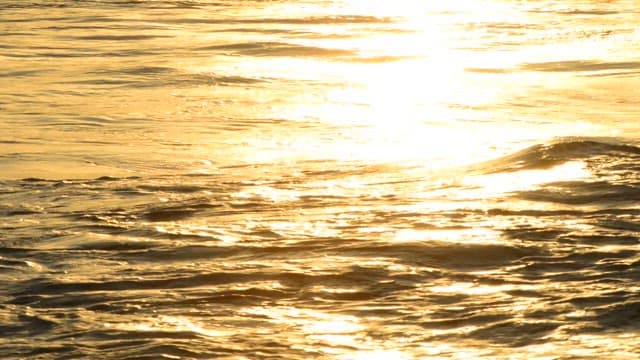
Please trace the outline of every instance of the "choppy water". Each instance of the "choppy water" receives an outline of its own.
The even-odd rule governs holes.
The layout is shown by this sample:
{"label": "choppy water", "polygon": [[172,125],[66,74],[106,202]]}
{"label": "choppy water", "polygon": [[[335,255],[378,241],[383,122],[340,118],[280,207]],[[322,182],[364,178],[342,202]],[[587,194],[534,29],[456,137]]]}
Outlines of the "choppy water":
{"label": "choppy water", "polygon": [[0,2],[0,355],[4,359],[471,359],[631,359],[640,355],[640,241],[640,110],[640,15],[637,1],[451,1],[133,1],[4,1]]}

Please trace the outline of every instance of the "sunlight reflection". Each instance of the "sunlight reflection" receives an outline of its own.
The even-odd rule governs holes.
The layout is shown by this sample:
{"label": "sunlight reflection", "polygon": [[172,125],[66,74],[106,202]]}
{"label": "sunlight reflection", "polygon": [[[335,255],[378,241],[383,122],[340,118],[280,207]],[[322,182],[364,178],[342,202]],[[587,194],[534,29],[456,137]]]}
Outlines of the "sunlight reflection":
{"label": "sunlight reflection", "polygon": [[[506,2],[477,3],[469,1],[459,2],[453,10],[450,4],[431,3],[426,7],[423,1],[406,0],[398,2],[343,1],[331,2],[323,11],[331,15],[356,13],[388,20],[374,34],[370,30],[363,36],[294,39],[302,45],[356,52],[355,57],[338,61],[321,61],[317,59],[284,58],[261,60],[265,67],[253,63],[246,67],[263,69],[262,77],[276,73],[295,79],[322,83],[310,92],[292,93],[289,101],[282,101],[272,107],[274,117],[295,121],[303,120],[333,125],[338,128],[331,137],[298,135],[280,151],[253,153],[262,161],[299,156],[384,162],[421,160],[429,159],[428,168],[472,163],[495,155],[497,147],[514,142],[547,137],[549,128],[536,128],[541,134],[533,134],[528,122],[502,122],[490,108],[518,90],[499,83],[506,80],[500,73],[466,71],[470,68],[515,68],[527,57],[518,52],[504,52],[498,57],[479,52],[465,51],[462,24],[475,24],[484,21],[524,21],[522,13]],[[509,74],[511,82],[514,76],[525,80],[537,78],[534,73]],[[377,62],[365,61],[377,57],[390,59]],[[301,9],[287,8],[279,10],[293,12]],[[326,79],[334,80],[338,87]]]}
{"label": "sunlight reflection", "polygon": [[481,285],[473,283],[460,282],[452,284],[440,286],[434,286],[429,289],[433,292],[440,293],[457,293],[469,295],[484,295],[504,292],[516,290],[532,290],[536,288],[536,286],[513,285],[509,284],[503,285]]}
{"label": "sunlight reflection", "polygon": [[260,200],[263,199],[267,199],[273,202],[277,202],[294,201],[299,200],[301,192],[297,190],[282,189],[276,188],[269,186],[260,186],[252,189],[239,192],[232,194],[234,198],[246,200],[256,199]]}
{"label": "sunlight reflection", "polygon": [[[319,349],[325,354],[341,359],[365,360],[372,359],[413,359],[410,354],[391,348],[398,344],[391,342],[376,340],[366,334],[371,329],[360,319],[352,315],[335,314],[314,310],[291,307],[254,307],[245,310],[246,314],[266,317],[274,324],[289,327],[289,336],[295,336],[296,331],[300,331],[298,341],[303,341],[305,345],[301,347],[312,346],[315,352]],[[294,326],[296,330],[290,328]]]}
{"label": "sunlight reflection", "polygon": [[161,234],[187,236],[195,236],[200,238],[203,240],[209,240],[215,242],[220,241],[225,244],[233,244],[239,242],[240,238],[227,230],[222,228],[216,229],[209,225],[195,224],[172,223],[168,223],[161,226],[159,225],[154,227],[155,231]]}
{"label": "sunlight reflection", "polygon": [[[267,7],[266,12],[274,16],[289,13],[296,16],[307,14],[337,16],[356,14],[375,17],[379,20],[367,25],[354,24],[349,36],[337,36],[334,26],[313,27],[321,36],[297,36],[286,40],[296,46],[336,50],[341,54],[329,58],[297,56],[239,57],[232,62],[249,77],[260,79],[280,79],[293,86],[278,93],[255,90],[252,102],[269,105],[268,117],[309,124],[309,128],[291,133],[260,134],[254,138],[240,140],[247,145],[246,161],[270,162],[279,160],[332,159],[378,162],[401,162],[422,161],[426,168],[450,167],[485,160],[522,144],[567,132],[587,133],[602,128],[579,120],[570,123],[549,121],[548,114],[527,106],[520,110],[513,105],[526,104],[532,90],[530,85],[538,84],[543,75],[535,71],[521,71],[525,63],[551,61],[560,52],[565,57],[594,58],[602,39],[592,37],[583,40],[591,45],[587,49],[579,44],[547,41],[545,47],[530,37],[554,37],[557,29],[528,31],[526,27],[539,14],[525,12],[508,2],[482,2],[464,1],[452,4],[407,0],[398,2],[336,1],[302,6],[280,3]],[[562,92],[571,91],[564,75],[543,78]],[[217,73],[216,65],[202,64],[190,67],[197,73]],[[514,36],[524,42],[516,48],[509,43]],[[470,32],[468,27],[486,27],[486,32]],[[305,82],[304,91],[292,84]],[[507,35],[502,26],[513,28]]]}
{"label": "sunlight reflection", "polygon": [[265,316],[275,323],[293,324],[299,326],[308,334],[343,334],[354,333],[363,330],[364,326],[360,324],[358,318],[354,316],[332,314],[314,310],[291,307],[273,307],[269,308],[263,307],[253,307],[244,310],[244,312],[251,315],[258,315]]}
{"label": "sunlight reflection", "polygon": [[314,286],[310,288],[310,291],[319,292],[323,292],[333,294],[342,294],[355,293],[359,291],[357,288],[333,288],[322,286]]}
{"label": "sunlight reflection", "polygon": [[[640,15],[615,1],[615,18],[589,0],[556,5],[543,1],[308,0],[252,1],[161,0],[153,1],[3,1],[0,79],[10,86],[0,90],[0,169],[0,215],[2,293],[0,357],[68,358],[101,351],[111,358],[197,358],[216,357],[368,359],[496,359],[639,358],[638,285],[638,122],[639,36],[636,21],[615,21]],[[609,146],[596,141],[577,141],[555,148],[540,144],[557,135],[584,135],[608,127],[634,144]],[[534,142],[544,151],[515,153],[490,163],[483,162]],[[556,206],[564,211],[536,211]],[[626,38],[626,46],[611,45]]]}
{"label": "sunlight reflection", "polygon": [[326,353],[335,354],[340,351],[334,348],[336,346],[346,346],[350,348],[357,348],[362,341],[360,332],[366,329],[355,316],[332,314],[308,309],[304,309],[292,307],[273,307],[269,308],[255,307],[244,310],[247,314],[267,317],[272,323],[287,326],[295,326],[301,333],[303,337],[315,343],[319,341],[325,345],[322,349]]}
{"label": "sunlight reflection", "polygon": [[505,172],[471,177],[465,178],[465,185],[470,186],[479,186],[478,192],[483,193],[485,198],[499,194],[516,191],[530,189],[542,184],[562,181],[583,180],[593,176],[587,168],[585,162],[573,161],[549,169],[535,170],[526,170],[514,172]]}
{"label": "sunlight reflection", "polygon": [[[334,9],[335,13],[361,13],[373,16],[398,17],[390,26],[397,31],[379,32],[372,36],[337,39],[310,39],[306,45],[356,50],[362,59],[374,56],[390,56],[399,57],[398,61],[385,61],[377,63],[327,62],[303,59],[270,59],[265,75],[274,69],[295,79],[335,79],[344,85],[337,87],[328,86],[315,93],[293,94],[291,100],[274,106],[272,115],[292,120],[304,119],[339,126],[341,134],[326,143],[319,143],[317,138],[299,138],[287,145],[289,154],[385,162],[440,157],[450,163],[461,160],[471,162],[470,156],[487,149],[487,141],[494,132],[486,129],[486,124],[465,123],[453,128],[452,121],[464,115],[470,108],[495,103],[503,89],[499,87],[486,87],[486,73],[481,76],[466,73],[469,59],[452,48],[452,43],[448,37],[450,25],[423,20],[429,11],[438,11],[437,5],[425,8],[422,1],[404,1],[400,4],[361,2],[339,2]],[[260,152],[260,160],[267,160],[269,156],[279,156],[277,152],[266,153]],[[465,3],[467,7],[461,12],[469,12],[477,8]]]}
{"label": "sunlight reflection", "polygon": [[357,352],[345,355],[339,358],[345,360],[391,360],[389,359],[398,360],[408,360],[414,358],[408,354],[399,351],[393,350],[375,350],[373,351],[365,351]]}
{"label": "sunlight reflection", "polygon": [[206,328],[199,324],[185,317],[163,315],[156,318],[150,318],[145,321],[139,321],[128,323],[106,323],[105,326],[111,328],[128,331],[135,331],[150,332],[154,331],[169,332],[191,332],[210,337],[216,337],[232,335],[234,333],[229,330],[217,330]]}
{"label": "sunlight reflection", "polygon": [[500,239],[501,239],[500,233],[494,230],[477,227],[476,228],[445,230],[425,230],[403,229],[397,231],[394,238],[395,241],[405,242],[418,241],[433,241],[456,242],[487,244],[492,244],[501,243]]}
{"label": "sunlight reflection", "polygon": [[273,221],[270,225],[272,230],[281,234],[291,236],[327,237],[332,237],[340,235],[340,231],[332,228],[332,224],[322,221],[308,222],[280,221]]}

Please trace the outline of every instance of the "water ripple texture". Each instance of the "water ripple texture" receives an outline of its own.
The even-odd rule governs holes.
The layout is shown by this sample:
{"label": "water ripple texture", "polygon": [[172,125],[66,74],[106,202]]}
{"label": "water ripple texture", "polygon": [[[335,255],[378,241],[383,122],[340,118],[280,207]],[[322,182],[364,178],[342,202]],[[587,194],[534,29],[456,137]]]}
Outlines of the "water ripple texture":
{"label": "water ripple texture", "polygon": [[638,11],[632,1],[434,2],[406,0],[390,3],[333,0],[277,1],[30,1],[6,0],[0,4],[0,329],[0,359],[527,359],[634,359],[639,355],[640,167]]}

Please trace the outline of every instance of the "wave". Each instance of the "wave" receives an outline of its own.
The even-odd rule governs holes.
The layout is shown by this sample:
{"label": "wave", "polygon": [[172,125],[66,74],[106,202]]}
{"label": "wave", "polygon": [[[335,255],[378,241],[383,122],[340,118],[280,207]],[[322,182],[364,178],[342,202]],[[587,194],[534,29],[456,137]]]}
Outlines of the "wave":
{"label": "wave", "polygon": [[322,16],[312,17],[290,18],[236,18],[232,19],[224,18],[215,19],[211,18],[183,18],[166,21],[171,23],[190,24],[227,24],[231,23],[238,24],[283,24],[322,25],[330,24],[334,25],[347,24],[365,24],[388,23],[393,22],[393,19],[386,17],[365,16],[351,15],[336,15],[332,16]]}
{"label": "wave", "polygon": [[621,160],[629,159],[636,160],[640,158],[640,147],[633,145],[624,143],[620,140],[612,139],[570,138],[562,138],[548,144],[537,144],[517,152],[492,161],[483,163],[478,167],[484,169],[486,173],[508,172],[535,169],[546,169],[564,163],[578,160],[593,159],[599,157],[608,157],[612,160],[620,159]]}
{"label": "wave", "polygon": [[[595,211],[614,208],[621,209],[627,208],[640,199],[640,147],[620,139],[606,138],[562,138],[546,144],[538,144],[494,160],[478,164],[469,168],[472,175],[487,176],[486,182],[490,183],[494,175],[503,181],[500,186],[506,188],[505,192],[521,200],[569,205],[596,205],[591,209],[570,209],[574,211]],[[537,179],[532,183],[523,180],[531,174]],[[526,185],[509,187],[509,181],[519,185],[521,180]],[[558,215],[557,211],[562,209],[555,209],[554,215]]]}
{"label": "wave", "polygon": [[549,202],[568,205],[597,204],[604,206],[611,206],[615,204],[632,204],[640,200],[640,184],[622,185],[618,185],[605,181],[596,182],[576,181],[570,182],[559,182],[542,185],[539,189],[517,192],[516,196],[522,199],[541,202]]}
{"label": "wave", "polygon": [[536,63],[524,63],[515,68],[487,68],[473,67],[465,68],[466,72],[474,73],[495,74],[506,74],[518,71],[527,71],[557,73],[578,73],[583,76],[592,77],[620,76],[637,74],[640,70],[640,61],[616,61],[608,62],[592,60],[568,60],[566,61],[540,62]]}
{"label": "wave", "polygon": [[527,63],[522,65],[521,69],[526,70],[546,72],[578,72],[616,70],[635,70],[640,69],[640,61],[614,62],[606,62],[587,60],[581,61],[559,61],[553,62]]}
{"label": "wave", "polygon": [[355,51],[342,49],[333,49],[309,46],[278,42],[252,42],[248,43],[242,43],[218,45],[203,47],[196,50],[203,50],[224,51],[238,55],[261,56],[335,56],[356,55]]}
{"label": "wave", "polygon": [[188,87],[204,85],[218,85],[222,86],[245,85],[264,83],[264,79],[239,76],[230,74],[224,75],[206,72],[196,73],[181,72],[176,69],[165,67],[143,66],[96,71],[85,73],[85,77],[70,81],[62,81],[57,83],[62,84],[87,85],[138,89],[143,88]]}

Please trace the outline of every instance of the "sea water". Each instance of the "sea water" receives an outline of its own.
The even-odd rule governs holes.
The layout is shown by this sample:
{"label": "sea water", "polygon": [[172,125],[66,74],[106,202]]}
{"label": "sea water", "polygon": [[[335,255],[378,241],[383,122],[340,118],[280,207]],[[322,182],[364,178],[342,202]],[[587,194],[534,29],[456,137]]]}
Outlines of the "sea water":
{"label": "sea water", "polygon": [[362,1],[354,0],[258,1],[160,0],[30,1],[0,1],[0,353],[2,359],[631,359],[640,354],[640,206],[640,15],[637,1]]}

